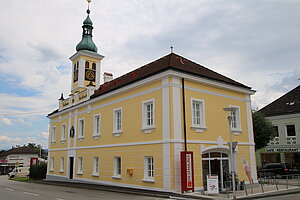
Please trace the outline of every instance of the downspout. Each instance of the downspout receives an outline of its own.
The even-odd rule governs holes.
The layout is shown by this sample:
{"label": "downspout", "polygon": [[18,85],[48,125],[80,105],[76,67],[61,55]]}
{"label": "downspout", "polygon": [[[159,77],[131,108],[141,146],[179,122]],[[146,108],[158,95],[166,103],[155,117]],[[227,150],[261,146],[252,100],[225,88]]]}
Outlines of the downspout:
{"label": "downspout", "polygon": [[183,129],[184,133],[184,151],[187,151],[187,140],[186,125],[186,117],[185,102],[185,91],[184,82],[184,78],[182,78],[182,99],[183,115],[183,121],[184,131]]}

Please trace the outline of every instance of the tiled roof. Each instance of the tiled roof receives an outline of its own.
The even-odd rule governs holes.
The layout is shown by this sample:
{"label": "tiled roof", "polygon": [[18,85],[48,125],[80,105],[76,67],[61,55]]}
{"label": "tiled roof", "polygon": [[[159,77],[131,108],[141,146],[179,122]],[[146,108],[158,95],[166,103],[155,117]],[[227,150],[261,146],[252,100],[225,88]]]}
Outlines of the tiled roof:
{"label": "tiled roof", "polygon": [[204,78],[221,82],[248,89],[252,89],[251,88],[224,76],[196,63],[176,54],[172,53],[139,68],[124,75],[109,82],[102,84],[96,92],[90,98],[94,98],[106,93],[114,90],[142,79],[146,78],[150,76],[170,69],[181,72],[198,76]]}
{"label": "tiled roof", "polygon": [[5,151],[4,151],[0,153],[0,157],[2,157],[13,154],[39,154],[39,150],[37,149],[35,149],[25,146],[21,147],[15,148]]}
{"label": "tiled roof", "polygon": [[[122,76],[105,83],[100,86],[90,98],[95,98],[99,96],[112,91],[148,77],[162,72],[168,70],[173,70],[188,74],[194,75],[203,78],[229,84],[231,85],[240,87],[246,89],[251,89],[251,88],[222,75],[207,68],[201,65],[187,59],[174,53],[171,53],[167,55],[150,63],[128,73]],[[48,117],[60,111],[58,109],[47,115]]]}
{"label": "tiled roof", "polygon": [[283,115],[300,113],[300,85],[298,86],[286,94],[277,99],[260,110],[259,111],[263,113],[266,117]]}

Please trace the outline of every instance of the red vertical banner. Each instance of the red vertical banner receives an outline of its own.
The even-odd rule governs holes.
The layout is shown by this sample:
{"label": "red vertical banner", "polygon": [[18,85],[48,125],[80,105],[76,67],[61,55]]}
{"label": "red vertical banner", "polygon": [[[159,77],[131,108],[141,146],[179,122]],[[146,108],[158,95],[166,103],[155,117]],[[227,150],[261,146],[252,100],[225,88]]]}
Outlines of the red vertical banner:
{"label": "red vertical banner", "polygon": [[38,158],[30,158],[30,166],[38,164]]}
{"label": "red vertical banner", "polygon": [[183,151],[180,153],[181,161],[181,184],[182,192],[192,190],[194,193],[194,171],[193,156],[193,152],[189,151]]}

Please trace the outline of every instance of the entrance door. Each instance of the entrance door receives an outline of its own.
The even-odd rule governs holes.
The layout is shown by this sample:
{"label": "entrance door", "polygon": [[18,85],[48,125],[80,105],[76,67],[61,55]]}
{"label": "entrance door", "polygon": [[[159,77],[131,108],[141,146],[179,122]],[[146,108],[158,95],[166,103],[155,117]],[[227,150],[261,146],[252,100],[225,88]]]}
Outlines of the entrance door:
{"label": "entrance door", "polygon": [[205,191],[207,188],[206,189],[207,181],[207,175],[218,175],[219,187],[220,191],[221,190],[225,189],[226,185],[225,185],[227,180],[228,182],[229,168],[229,159],[228,154],[219,152],[210,152],[212,153],[207,153],[202,155],[202,162],[203,180],[203,184]]}
{"label": "entrance door", "polygon": [[69,157],[69,179],[73,179],[73,175],[74,163],[74,157]]}

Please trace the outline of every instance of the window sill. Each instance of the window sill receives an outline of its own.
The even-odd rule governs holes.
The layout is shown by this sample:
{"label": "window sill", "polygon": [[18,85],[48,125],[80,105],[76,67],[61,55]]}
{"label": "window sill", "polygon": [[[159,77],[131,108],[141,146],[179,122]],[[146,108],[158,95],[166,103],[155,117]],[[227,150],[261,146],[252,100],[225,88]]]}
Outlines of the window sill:
{"label": "window sill", "polygon": [[99,174],[92,174],[93,177],[99,177]]}
{"label": "window sill", "polygon": [[206,131],[207,129],[208,128],[204,126],[200,126],[192,125],[191,128],[197,132],[201,133],[202,132]]}
{"label": "window sill", "polygon": [[80,141],[80,142],[84,140],[84,137],[78,137],[78,141]]}
{"label": "window sill", "polygon": [[144,127],[140,130],[143,132],[147,134],[147,133],[151,133],[155,128],[154,126],[147,126],[149,127]]}
{"label": "window sill", "polygon": [[121,175],[113,175],[112,178],[115,179],[121,179]]}
{"label": "window sill", "polygon": [[238,129],[233,129],[232,131],[234,135],[240,135],[242,132],[242,130]]}
{"label": "window sill", "polygon": [[62,170],[60,170],[59,173],[64,173],[64,171]]}
{"label": "window sill", "polygon": [[54,172],[54,169],[51,169],[48,171],[53,172]]}
{"label": "window sill", "polygon": [[155,183],[155,180],[153,179],[149,179],[145,178],[141,180],[144,182],[153,183]]}
{"label": "window sill", "polygon": [[93,139],[100,139],[100,135],[93,135]]}
{"label": "window sill", "polygon": [[64,144],[66,140],[64,139],[63,138],[60,142]]}
{"label": "window sill", "polygon": [[117,131],[112,133],[114,137],[119,137],[122,133],[122,131]]}
{"label": "window sill", "polygon": [[83,175],[83,173],[81,172],[77,172],[77,175]]}
{"label": "window sill", "polygon": [[55,144],[57,142],[55,141],[51,141],[51,144]]}

